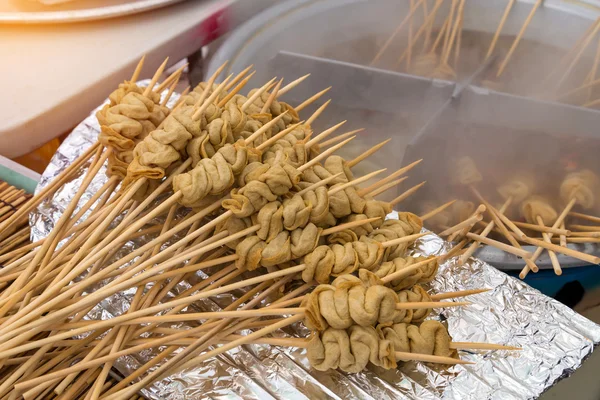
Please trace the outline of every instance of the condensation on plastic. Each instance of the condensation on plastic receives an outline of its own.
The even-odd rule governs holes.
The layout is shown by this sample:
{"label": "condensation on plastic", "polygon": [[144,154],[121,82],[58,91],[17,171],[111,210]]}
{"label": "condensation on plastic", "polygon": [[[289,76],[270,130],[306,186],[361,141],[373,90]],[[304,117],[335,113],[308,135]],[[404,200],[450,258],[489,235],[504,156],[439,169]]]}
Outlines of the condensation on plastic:
{"label": "condensation on plastic", "polygon": [[[198,364],[195,368],[175,374],[142,390],[145,396],[154,399],[305,399],[346,398],[369,399],[515,399],[534,398],[577,369],[600,341],[600,327],[563,305],[536,290],[482,262],[474,259],[459,268],[452,259],[441,266],[437,278],[430,286],[432,292],[444,292],[475,288],[491,288],[488,292],[469,297],[473,304],[467,307],[447,309],[431,317],[445,322],[454,341],[490,342],[522,347],[523,351],[460,352],[461,358],[477,364],[446,369],[414,362],[403,363],[395,370],[385,370],[372,366],[358,374],[347,374],[339,371],[319,372],[310,368],[304,349],[282,348],[265,345],[246,345]],[[45,186],[80,154],[96,140],[99,130],[94,112],[79,125],[61,146],[44,174],[38,190]],[[42,204],[30,219],[33,241],[47,235],[76,191],[84,175],[84,171],[60,190],[51,201]],[[107,319],[127,311],[135,290],[130,288],[99,303],[87,317],[93,319]],[[159,348],[118,359],[114,366],[121,374],[128,375],[165,348]],[[215,311],[225,307],[244,292],[236,291],[194,303],[189,311]],[[433,234],[420,239],[413,252],[420,254],[441,254],[448,250],[448,244]],[[309,331],[300,323],[275,334],[307,338]],[[79,204],[83,204],[106,180],[103,169],[97,176]],[[151,237],[141,237],[127,243],[118,254],[126,254],[146,243]],[[213,268],[196,274],[196,279],[203,279],[219,269]],[[182,283],[173,289],[173,295],[190,287],[188,283]],[[180,324],[172,326],[182,329],[192,325]],[[153,223],[163,223],[160,218]]]}

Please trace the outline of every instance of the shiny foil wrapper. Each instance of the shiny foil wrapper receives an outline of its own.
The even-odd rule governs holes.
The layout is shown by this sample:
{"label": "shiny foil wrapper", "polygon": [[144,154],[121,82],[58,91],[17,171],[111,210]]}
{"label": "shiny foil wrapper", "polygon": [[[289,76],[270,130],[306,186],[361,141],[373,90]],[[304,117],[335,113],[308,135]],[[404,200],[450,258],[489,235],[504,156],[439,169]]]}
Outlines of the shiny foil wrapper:
{"label": "shiny foil wrapper", "polygon": [[[245,345],[199,364],[195,368],[175,374],[143,390],[141,394],[152,399],[282,399],[286,400],[340,398],[375,399],[517,399],[534,398],[577,369],[600,341],[600,327],[563,305],[521,282],[476,259],[460,267],[451,259],[441,266],[437,278],[429,285],[433,293],[479,288],[491,288],[488,292],[468,297],[473,304],[467,307],[446,309],[430,317],[445,322],[454,341],[488,342],[522,347],[523,351],[459,351],[461,358],[477,364],[447,368],[415,362],[400,363],[398,369],[386,370],[372,366],[358,374],[349,374],[339,371],[319,372],[311,368],[304,349],[278,347],[265,345]],[[61,146],[44,173],[38,190],[44,187],[97,139],[99,128],[94,112],[75,129]],[[52,201],[44,202],[30,218],[33,241],[47,235],[77,190],[84,176],[83,172],[57,192]],[[133,288],[103,300],[87,316],[94,319],[108,319],[127,310],[135,292]],[[183,312],[212,311],[220,310],[242,295],[243,291],[239,290],[195,303]],[[165,348],[159,348],[118,359],[114,366],[121,374],[128,375]],[[449,250],[449,244],[432,234],[420,239],[412,251],[417,254],[442,254]],[[309,331],[299,322],[275,334],[279,336],[308,337]],[[83,205],[107,179],[102,168],[78,205]],[[153,237],[140,237],[126,244],[120,253],[125,254],[147,242]],[[219,267],[197,273],[192,284],[214,273]],[[190,282],[182,282],[173,289],[173,294],[189,288]],[[183,330],[192,323],[171,325]],[[160,225],[161,218],[152,222]]]}

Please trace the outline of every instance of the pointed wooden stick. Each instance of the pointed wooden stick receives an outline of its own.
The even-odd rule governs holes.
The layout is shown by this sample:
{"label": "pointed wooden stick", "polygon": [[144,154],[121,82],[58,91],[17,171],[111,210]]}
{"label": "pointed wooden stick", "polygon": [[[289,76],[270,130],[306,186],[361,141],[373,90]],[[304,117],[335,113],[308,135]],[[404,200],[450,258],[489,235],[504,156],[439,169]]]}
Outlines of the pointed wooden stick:
{"label": "pointed wooden stick", "polygon": [[219,101],[218,105],[219,107],[223,107],[241,90],[254,75],[257,71],[253,71],[252,73],[245,78],[232,90],[221,100]]}
{"label": "pointed wooden stick", "polygon": [[360,162],[367,158],[375,153],[384,146],[391,141],[391,138],[388,139],[374,146],[365,152],[353,159],[347,162],[348,167],[352,167],[356,165]]}
{"label": "pointed wooden stick", "polygon": [[260,128],[249,136],[249,137],[245,139],[246,144],[250,144],[273,126],[287,114],[287,111],[277,116],[270,121],[266,123]]}
{"label": "pointed wooden stick", "polygon": [[[599,232],[600,230],[600,226],[593,226],[581,225],[573,224],[569,226],[573,229],[577,229],[581,231],[588,232]],[[568,231],[572,234],[574,232]]]}
{"label": "pointed wooden stick", "polygon": [[[549,250],[548,252],[554,271],[556,275],[562,275],[562,269],[560,264],[554,251]],[[542,232],[542,236],[545,242],[550,243],[551,243],[551,239],[546,232]],[[539,226],[541,227],[545,227],[543,220],[539,215],[537,215],[536,220]]]}
{"label": "pointed wooden stick", "polygon": [[362,220],[358,220],[349,222],[323,230],[321,236],[329,235],[346,229],[350,229],[359,226],[382,219],[379,217],[373,217],[375,218],[370,218]]}
{"label": "pointed wooden stick", "polygon": [[279,132],[278,133],[256,147],[258,150],[262,150],[267,148],[269,147],[282,138],[294,130],[299,126],[303,124],[304,120],[297,123],[290,125],[285,129]]}
{"label": "pointed wooden stick", "polygon": [[36,207],[44,200],[53,193],[71,178],[71,174],[79,170],[79,168],[89,160],[101,145],[99,142],[96,142],[85,151],[72,163],[64,170],[48,185],[37,194],[32,197],[13,214],[7,219],[0,223],[0,239],[4,238],[12,233],[11,228],[15,226],[21,220],[27,217],[30,211]]}
{"label": "pointed wooden stick", "polygon": [[333,188],[329,190],[329,194],[330,196],[343,190],[344,190],[349,187],[357,185],[365,181],[370,179],[375,176],[387,170],[385,169],[381,169],[376,171],[375,171],[361,177],[348,182],[341,185]]}
{"label": "pointed wooden stick", "polygon": [[213,91],[203,103],[200,101],[209,90],[211,85],[207,85],[202,95],[195,105],[203,104],[195,112],[192,116],[192,119],[197,121],[202,115],[206,110],[215,100],[220,94],[231,77],[230,75]]}
{"label": "pointed wooden stick", "polygon": [[600,17],[596,20],[595,27],[587,38],[583,42],[579,50],[567,68],[563,75],[558,81],[556,85],[558,89],[571,72],[572,70],[581,58],[584,52],[592,40],[597,34],[600,29]]}
{"label": "pointed wooden stick", "polygon": [[[461,229],[463,230],[459,230],[452,233],[447,237],[447,241],[452,242],[458,239],[456,238],[464,239],[466,233],[472,229],[474,225],[482,220],[475,220],[474,224],[468,224]],[[481,216],[483,218],[482,214],[488,209],[484,204],[480,204],[470,217]]]}
{"label": "pointed wooden stick", "polygon": [[191,88],[190,86],[187,86],[180,95],[179,99],[177,101],[174,105],[172,110],[170,111],[172,112],[182,105],[185,99],[185,96],[190,92]]}
{"label": "pointed wooden stick", "polygon": [[493,38],[491,42],[487,53],[483,62],[487,61],[492,54],[495,48],[498,39],[506,21],[514,4],[516,0],[509,0],[509,2],[505,8],[504,12],[499,23]]}
{"label": "pointed wooden stick", "polygon": [[419,217],[424,221],[425,221],[441,212],[453,204],[458,200],[454,199],[432,210],[421,216]]}
{"label": "pointed wooden stick", "polygon": [[451,292],[441,293],[430,296],[431,300],[438,301],[446,299],[462,297],[483,293],[490,291],[491,289],[483,288],[485,289],[474,289],[466,290]]}
{"label": "pointed wooden stick", "polygon": [[400,303],[396,303],[396,310],[411,310],[435,308],[450,308],[454,307],[467,306],[473,304],[470,302],[404,302]]}
{"label": "pointed wooden stick", "polygon": [[394,206],[395,205],[401,202],[413,194],[427,182],[425,181],[422,182],[410,188],[400,195],[391,201],[390,200],[390,205]]}
{"label": "pointed wooden stick", "polygon": [[506,56],[500,65],[500,66],[496,75],[496,79],[500,77],[504,71],[506,67],[524,34],[529,24],[533,18],[536,11],[539,7],[542,4],[543,0],[537,0],[521,28],[518,34],[514,40]]}
{"label": "pointed wooden stick", "polygon": [[[205,103],[205,101],[209,95],[209,93],[212,89],[214,83],[223,70],[227,66],[227,61],[221,65],[213,74],[206,83],[206,85],[199,98],[193,106],[198,107]],[[213,103],[210,100],[209,104]],[[225,85],[222,85],[223,87],[226,86],[226,82]],[[182,97],[183,99],[183,94]]]}
{"label": "pointed wooden stick", "polygon": [[[556,220],[552,226],[554,228],[558,228],[564,220],[576,203],[576,198],[570,200],[570,201],[561,212]],[[544,249],[543,247],[538,247],[532,257],[533,263],[540,256]],[[523,279],[525,278],[531,269],[527,264],[522,270],[519,275],[520,278]],[[553,234],[549,233],[549,238],[552,238]],[[532,244],[526,240],[522,241]],[[560,252],[561,251],[554,251],[560,253]]]}
{"label": "pointed wooden stick", "polygon": [[265,113],[269,110],[271,105],[276,98],[281,86],[282,82],[283,82],[283,78],[279,80],[279,81],[264,104],[260,112],[261,113]]}
{"label": "pointed wooden stick", "polygon": [[472,239],[486,244],[499,249],[508,253],[513,254],[519,257],[524,258],[531,258],[533,254],[529,252],[522,249],[517,248],[513,247],[501,242],[469,232],[466,236]]}
{"label": "pointed wooden stick", "polygon": [[[307,192],[315,189],[319,187],[324,186],[336,180],[336,179],[344,174],[345,173],[341,172],[340,173],[333,175],[330,177],[323,179],[316,183],[311,185],[300,191],[296,194],[302,195]],[[2,270],[0,268],[0,274]]]}
{"label": "pointed wooden stick", "polygon": [[[444,0],[437,0],[431,12],[428,16],[426,21],[422,25],[414,36],[413,40],[411,45],[413,46],[418,41],[420,37],[425,31],[429,25],[433,23],[436,15],[437,11],[442,4]],[[398,66],[400,65],[407,55],[408,48],[404,50],[404,51],[397,60],[395,65]],[[436,39],[436,42],[432,48],[430,52],[433,54],[437,45],[438,41]],[[444,26],[448,26],[448,20],[446,20]],[[443,26],[440,32],[441,34],[444,28]]]}
{"label": "pointed wooden stick", "polygon": [[437,262],[440,257],[427,257],[426,259],[413,264],[407,267],[397,271],[382,278],[381,279],[384,283],[388,283],[394,280],[402,278],[411,275],[415,271],[416,271],[420,268],[433,262]]}
{"label": "pointed wooden stick", "polygon": [[[567,245],[567,239],[566,235],[560,234],[560,238],[559,236],[560,241],[560,245],[564,247],[568,246]],[[563,221],[560,226],[560,227],[564,229],[565,228],[565,224],[564,221]],[[600,238],[600,235],[599,236]]]}
{"label": "pointed wooden stick", "polygon": [[184,65],[179,68],[163,81],[154,91],[156,93],[160,93],[173,82],[175,82],[179,81],[180,77],[183,72],[183,71],[188,65],[188,63],[185,63]]}
{"label": "pointed wooden stick", "polygon": [[[406,69],[408,72],[411,68],[412,56],[412,48],[413,26],[413,20],[412,15],[409,20],[408,33],[408,53],[407,58]],[[415,7],[414,0],[410,0],[410,12],[414,12],[413,11]],[[426,4],[426,1],[423,3]]]}
{"label": "pointed wooden stick", "polygon": [[302,172],[318,163],[323,159],[327,157],[348,143],[356,137],[354,136],[326,150],[308,162],[299,167],[298,166],[298,171]]}
{"label": "pointed wooden stick", "polygon": [[442,65],[448,65],[448,60],[453,46],[455,42],[457,33],[460,25],[460,17],[463,13],[464,9],[465,0],[460,0],[460,3],[458,3],[456,11],[456,15],[454,20],[454,24],[451,30],[449,30],[450,34],[448,40],[448,45],[442,53],[441,62]]}
{"label": "pointed wooden stick", "polygon": [[393,181],[381,186],[370,193],[369,192],[369,196],[374,197],[375,197],[394,187],[398,185],[407,179],[409,178],[407,177],[403,177],[403,178]]}
{"label": "pointed wooden stick", "polygon": [[406,166],[401,168],[392,174],[368,187],[359,191],[359,196],[364,196],[377,188],[390,182],[409,171],[417,165],[423,160],[420,159]]}
{"label": "pointed wooden stick", "polygon": [[291,82],[280,90],[278,94],[278,97],[283,95],[297,86],[307,78],[311,75],[307,74]]}
{"label": "pointed wooden stick", "polygon": [[532,230],[537,232],[541,232],[552,233],[558,235],[570,235],[572,231],[565,229],[559,228],[555,228],[544,226],[540,226],[523,222],[513,221],[514,224],[520,228]]}
{"label": "pointed wooden stick", "polygon": [[130,82],[133,82],[134,84],[138,80],[145,61],[146,55],[143,55],[139,62],[138,63],[130,80]]}
{"label": "pointed wooden stick", "polygon": [[[568,215],[574,217],[593,222],[598,223],[600,223],[600,217],[598,217],[587,214],[576,212],[569,211]],[[572,226],[576,226],[576,225],[572,225]],[[577,225],[579,227],[581,225]]]}
{"label": "pointed wooden stick", "polygon": [[[173,365],[173,368],[167,367],[165,372],[160,375],[166,375],[178,371],[184,370],[188,368],[234,348],[255,340],[284,327],[300,321],[304,315],[296,315],[280,322],[276,323],[240,338],[201,355],[181,365]],[[105,400],[117,400],[135,393],[149,383],[155,377],[150,376],[133,385],[128,388],[115,393],[105,398]]]}
{"label": "pointed wooden stick", "polygon": [[549,243],[533,238],[526,237],[522,239],[524,242],[559,253],[575,258],[588,262],[592,264],[600,264],[600,257],[593,256],[588,254],[584,253],[565,247],[560,246],[555,244]]}
{"label": "pointed wooden stick", "polygon": [[384,242],[382,244],[384,248],[386,248],[405,243],[411,243],[424,236],[431,234],[430,232],[422,232],[424,233],[419,233],[402,237]]}
{"label": "pointed wooden stick", "polygon": [[275,77],[256,90],[256,91],[240,108],[242,112],[243,112],[261,96],[265,91],[269,90],[272,86],[276,79],[276,77]]}
{"label": "pointed wooden stick", "polygon": [[169,58],[167,57],[159,67],[156,71],[149,84],[143,93],[143,95],[147,97],[153,89],[163,72],[166,67]]}
{"label": "pointed wooden stick", "polygon": [[568,97],[582,90],[588,89],[593,87],[600,83],[600,79],[596,79],[596,80],[589,82],[569,91],[562,94],[556,97],[555,96],[555,100],[560,100]]}
{"label": "pointed wooden stick", "polygon": [[295,108],[296,112],[300,112],[301,111],[308,106],[318,99],[332,88],[330,85],[329,87],[317,93],[306,100],[297,106]]}
{"label": "pointed wooden stick", "polygon": [[[480,242],[476,241],[472,243],[465,253],[462,255],[459,261],[459,266],[463,265],[473,254],[476,250],[480,244]],[[481,236],[486,237],[494,229],[495,225],[494,219],[490,222],[489,222],[481,234]],[[512,197],[509,197],[502,206],[498,212],[504,214],[512,202]]]}
{"label": "pointed wooden stick", "polygon": [[450,342],[450,348],[460,350],[514,350],[522,350],[521,347],[508,346],[490,343],[470,342]]}
{"label": "pointed wooden stick", "polygon": [[404,352],[395,352],[396,359],[400,361],[407,362],[414,361],[432,363],[450,365],[474,365],[475,363],[449,357],[441,356],[428,355],[416,353]]}
{"label": "pointed wooden stick", "polygon": [[457,232],[463,229],[464,228],[469,228],[473,226],[474,224],[483,219],[483,217],[481,214],[477,214],[472,216],[461,222],[439,233],[439,236],[448,236],[453,233]]}
{"label": "pointed wooden stick", "polygon": [[364,131],[364,128],[359,128],[361,129],[358,129],[341,134],[331,139],[325,141],[320,144],[320,148],[324,148],[339,142],[362,131]]}
{"label": "pointed wooden stick", "polygon": [[304,145],[307,149],[321,140],[325,138],[334,132],[348,121],[346,120],[343,121],[329,128],[316,136],[310,140]]}
{"label": "pointed wooden stick", "polygon": [[312,125],[312,123],[316,120],[329,104],[331,101],[332,100],[328,100],[316,110],[306,122],[306,125]]}
{"label": "pointed wooden stick", "polygon": [[226,91],[228,91],[242,79],[245,75],[245,74],[255,65],[251,64],[235,76],[228,84],[225,88]]}
{"label": "pointed wooden stick", "polygon": [[167,94],[163,100],[160,104],[161,106],[165,107],[170,99],[178,83],[180,75],[177,78],[172,84]]}
{"label": "pointed wooden stick", "polygon": [[421,5],[425,0],[419,0],[415,7],[410,9],[408,14],[401,22],[384,44],[369,64],[371,66],[375,65],[380,59],[391,44],[394,39],[399,33],[405,25],[411,19],[413,15],[416,11]]}
{"label": "pointed wooden stick", "polygon": [[[484,204],[485,204],[487,208],[489,213],[492,213],[496,217],[516,234],[517,238],[521,239],[522,237],[526,236],[515,224],[502,213],[499,213],[497,209],[487,202],[475,187],[471,185],[469,188],[474,195]],[[495,223],[498,225],[498,222]]]}

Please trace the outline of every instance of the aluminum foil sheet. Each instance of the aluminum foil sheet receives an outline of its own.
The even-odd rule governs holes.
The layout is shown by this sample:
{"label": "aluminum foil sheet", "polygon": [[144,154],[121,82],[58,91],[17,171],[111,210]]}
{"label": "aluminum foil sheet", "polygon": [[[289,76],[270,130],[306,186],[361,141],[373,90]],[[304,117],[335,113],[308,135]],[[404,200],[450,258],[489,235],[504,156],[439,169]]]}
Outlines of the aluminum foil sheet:
{"label": "aluminum foil sheet", "polygon": [[[468,307],[447,309],[432,317],[446,323],[454,341],[476,341],[521,346],[523,351],[460,352],[461,358],[477,364],[444,369],[413,362],[401,364],[398,369],[388,371],[373,366],[358,374],[347,374],[339,371],[319,372],[310,368],[304,349],[284,348],[262,345],[247,345],[201,363],[194,368],[171,376],[146,388],[142,394],[151,399],[333,399],[525,399],[534,398],[577,369],[600,341],[600,327],[563,305],[521,282],[478,260],[474,260],[459,268],[450,260],[443,265],[431,287],[434,292],[443,292],[477,288],[491,288],[488,292],[469,297],[474,304]],[[94,142],[100,130],[93,113],[78,126],[61,146],[43,176],[40,187],[44,186],[89,146]],[[83,176],[79,176],[58,192],[52,201],[42,204],[30,218],[34,241],[47,235],[78,186]],[[106,299],[91,311],[89,317],[107,319],[126,311],[134,294],[132,289]],[[157,351],[147,351],[117,360],[115,367],[121,374],[128,374],[156,355]],[[448,244],[433,234],[421,238],[413,251],[420,254],[441,254],[448,250]],[[244,292],[238,291],[195,303],[189,310],[218,310],[225,307]],[[283,336],[307,337],[309,331],[300,323],[276,334]],[[105,182],[106,178],[101,172],[94,181],[81,204]],[[128,243],[123,251],[127,252],[142,245],[150,238],[142,237]],[[216,271],[215,267],[197,274],[196,279],[202,279]],[[173,295],[189,287],[186,282],[173,289]]]}

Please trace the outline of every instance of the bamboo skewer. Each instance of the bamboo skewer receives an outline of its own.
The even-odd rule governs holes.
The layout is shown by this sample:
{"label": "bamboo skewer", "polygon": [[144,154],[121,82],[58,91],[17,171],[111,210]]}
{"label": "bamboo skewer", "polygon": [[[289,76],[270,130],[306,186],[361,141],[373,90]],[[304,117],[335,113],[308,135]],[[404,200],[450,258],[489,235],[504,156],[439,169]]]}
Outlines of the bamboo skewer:
{"label": "bamboo skewer", "polygon": [[151,81],[146,88],[143,93],[143,96],[147,96],[151,93],[159,79],[166,67],[169,57],[167,57],[159,67],[156,71],[151,80]]}
{"label": "bamboo skewer", "polygon": [[[564,247],[551,243],[547,243],[543,241],[533,238],[525,237],[523,240],[528,243],[539,247],[569,256],[575,258],[588,262],[592,264],[600,264],[600,257],[594,256]],[[550,234],[546,234],[547,236],[552,235]]]}
{"label": "bamboo skewer", "polygon": [[283,78],[278,81],[278,82],[269,96],[267,100],[264,104],[260,112],[265,113],[269,110],[271,105],[276,98],[283,82]]}
{"label": "bamboo skewer", "polygon": [[427,213],[420,216],[421,220],[425,221],[429,219],[443,211],[449,207],[456,202],[456,198],[440,206],[435,209],[428,212]]}
{"label": "bamboo skewer", "polygon": [[[375,65],[378,62],[392,42],[402,29],[411,19],[413,15],[416,11],[421,5],[425,0],[419,0],[415,6],[416,7],[410,9],[409,13],[401,22],[392,34],[386,41],[382,47],[378,52],[373,59],[369,64],[371,66]],[[409,47],[413,45],[409,43]]]}
{"label": "bamboo skewer", "polygon": [[[481,242],[475,241],[467,250],[461,257],[459,261],[459,266],[463,265],[473,254],[477,249]],[[482,237],[486,237],[494,229],[495,223],[492,219],[487,225],[481,234]],[[504,214],[512,202],[512,197],[508,197],[498,212]]]}
{"label": "bamboo skewer", "polygon": [[422,182],[410,188],[400,195],[388,203],[391,205],[394,206],[407,198],[411,195],[413,194],[427,182],[425,181]]}
{"label": "bamboo skewer", "polygon": [[[176,249],[182,245],[193,239],[201,233],[205,232],[213,226],[220,222],[222,220],[228,217],[228,212],[220,217],[214,220],[209,224],[204,226],[202,230],[197,230],[193,235],[189,235],[183,240],[175,244],[172,248]],[[131,259],[137,255],[143,253],[146,249],[148,245],[152,245],[152,247],[162,239],[162,235],[158,238],[139,249],[121,261],[127,262],[128,259]],[[205,209],[206,213],[198,213],[195,217],[190,219],[183,227],[185,228],[191,224],[195,218],[201,218],[208,213],[213,211],[215,207],[221,206],[217,201],[212,208]],[[106,268],[101,272],[97,274],[94,278],[95,280],[100,279],[104,277],[118,265],[118,262],[117,265],[113,264],[113,265]],[[48,303],[44,304],[44,306],[48,306],[49,304],[53,304],[59,300],[64,294],[58,297],[60,298],[55,298]],[[163,252],[160,256],[165,256],[169,254],[168,252]],[[171,235],[174,233],[172,228],[168,233]],[[20,323],[24,322],[24,318],[20,318]],[[349,183],[349,185],[355,184],[354,181]],[[312,160],[318,162],[318,158]],[[85,265],[79,267],[85,268],[87,266]],[[120,279],[124,277],[127,275],[122,275]],[[38,308],[36,311],[37,312],[41,311]],[[16,319],[15,315],[11,318]],[[329,150],[335,150],[334,148]],[[93,258],[92,261],[96,261]],[[321,153],[327,155],[329,154]],[[303,165],[307,166],[308,164]],[[28,316],[31,317],[31,314]],[[70,289],[71,291],[74,289]]]}
{"label": "bamboo skewer", "polygon": [[[321,133],[310,140],[305,144],[305,148],[309,149],[311,147],[334,132],[340,127],[345,124],[348,120],[345,120],[329,128]],[[351,136],[354,137],[356,136]]]}
{"label": "bamboo skewer", "polygon": [[[254,76],[255,72],[256,71],[254,71],[245,78],[230,91],[224,98],[219,101],[218,106],[218,107],[222,107],[226,105],[228,101],[232,99],[241,89],[245,87],[249,80]],[[225,87],[229,86],[229,82],[227,86]]]}
{"label": "bamboo skewer", "polygon": [[389,176],[363,189],[358,192],[361,197],[372,192],[379,187],[384,185],[392,181],[408,172],[422,161],[422,158],[412,163],[407,166],[401,168]]}
{"label": "bamboo skewer", "polygon": [[[562,275],[562,270],[560,264],[558,260],[555,252],[551,250],[548,251],[548,252],[554,271],[556,275]],[[537,224],[541,227],[545,227],[543,220],[538,214],[536,217]],[[546,232],[542,232],[542,235],[545,242],[550,243],[551,243],[551,239]]]}
{"label": "bamboo skewer", "polygon": [[484,217],[480,214],[476,214],[461,222],[439,233],[439,236],[448,236],[456,232],[458,232],[465,228],[469,228],[473,226],[476,222],[481,221]]}
{"label": "bamboo skewer", "polygon": [[397,186],[408,178],[409,177],[403,177],[403,178],[393,181],[381,186],[370,193],[368,194],[372,197],[375,197],[396,186]]}
{"label": "bamboo skewer", "polygon": [[[574,212],[569,210],[568,215],[574,217],[593,222],[600,223],[600,217],[598,217],[590,215],[577,212]],[[576,225],[572,225],[572,226],[576,226]],[[579,227],[581,225],[577,225]]]}
{"label": "bamboo skewer", "polygon": [[278,97],[283,95],[297,86],[311,75],[307,74],[291,82],[280,90],[278,94]]}
{"label": "bamboo skewer", "polygon": [[506,7],[494,35],[487,53],[485,57],[484,62],[488,60],[491,56],[495,48],[496,44],[508,17],[513,6],[516,0],[510,0]]}
{"label": "bamboo skewer", "polygon": [[[436,15],[437,11],[442,4],[444,0],[437,0],[432,10],[427,19],[419,29],[415,35],[413,39],[412,46],[418,41],[420,37],[423,33],[428,25],[433,23]],[[406,56],[408,52],[405,50],[401,55],[396,62],[396,66],[400,65]],[[432,54],[435,49],[432,49]],[[434,47],[436,46],[434,43]]]}
{"label": "bamboo skewer", "polygon": [[489,212],[494,216],[498,218],[496,224],[500,223],[501,224],[505,224],[509,228],[516,234],[519,239],[526,236],[515,224],[502,213],[499,213],[498,210],[485,200],[474,186],[470,186],[469,188],[476,197],[484,204],[485,204]]}
{"label": "bamboo skewer", "polygon": [[427,355],[414,353],[400,352],[395,352],[396,357],[397,359],[405,362],[410,361],[416,361],[434,363],[444,364],[449,365],[471,365],[476,363],[456,359],[454,358],[441,356]]}
{"label": "bamboo skewer", "polygon": [[[120,236],[116,235],[120,232],[114,228],[113,234],[103,240],[102,245],[106,244],[112,240],[114,242],[118,242],[119,238],[126,241],[128,233],[132,233],[139,228],[141,224],[145,223],[145,219],[142,219],[132,226],[127,228]],[[170,206],[169,202],[173,203],[178,200],[178,195],[176,193],[168,200],[151,212],[149,216],[146,216],[146,220],[150,219],[155,215],[161,212],[161,209]],[[170,185],[170,177],[151,195],[148,197],[142,205],[148,204],[166,187]],[[227,78],[208,98],[204,104],[211,104],[213,100],[220,92],[219,88],[222,90],[227,81]],[[80,266],[74,270],[77,272],[70,271],[72,272],[62,279],[61,284],[62,285],[66,284],[74,276],[82,271],[83,267]],[[82,254],[94,243],[97,235],[93,235],[87,242],[86,246],[82,247],[79,252]],[[125,227],[130,219],[135,216],[135,212],[133,215],[128,215],[119,226]],[[144,181],[139,181],[133,189],[128,192],[130,196],[134,194],[137,189]],[[110,215],[105,224],[110,223],[114,218],[119,210],[118,209]],[[186,165],[187,162],[189,165],[190,159],[179,168],[184,170],[187,166]],[[108,247],[102,251],[102,255],[106,255],[108,251]],[[54,293],[51,291],[45,293],[45,296],[50,296]],[[97,261],[99,258],[97,253],[93,255],[96,257],[93,262]],[[70,264],[74,265],[78,258],[73,259]],[[217,73],[210,79],[213,80],[217,77]],[[144,208],[139,207],[138,212]],[[5,307],[11,306],[13,304],[5,305]],[[204,94],[208,93],[206,89],[203,93]],[[84,261],[90,259],[89,257],[84,259]],[[40,297],[39,302],[43,301]],[[116,240],[114,236],[118,236]],[[211,86],[208,84],[207,88]]]}
{"label": "bamboo skewer", "polygon": [[454,14],[455,9],[458,7],[456,11],[456,16],[452,30],[448,29],[447,32],[449,33],[448,38],[448,42],[446,43],[442,52],[441,65],[448,65],[448,60],[453,46],[455,42],[457,33],[460,25],[460,17],[464,11],[465,0],[460,0],[460,4],[459,2],[458,5],[454,4],[457,0],[453,0],[453,7],[451,11],[451,19]]}
{"label": "bamboo skewer", "polygon": [[[570,201],[560,214],[552,226],[552,228],[557,228],[560,226],[575,204],[577,199],[571,199]],[[533,239],[535,242],[543,244],[541,248],[537,243],[532,243],[530,238],[526,238],[524,241],[530,244],[538,245],[538,249],[534,253],[532,259],[533,263],[539,257],[544,249],[544,244],[548,246],[549,244]],[[523,279],[526,277],[530,269],[529,266],[526,265],[520,273],[520,278]],[[553,234],[549,232],[548,237],[552,239]],[[559,250],[551,249],[558,253],[563,253]],[[590,256],[583,255],[587,258]],[[579,253],[578,251],[573,253]],[[583,259],[579,257],[575,258]]]}
{"label": "bamboo skewer", "polygon": [[319,144],[321,148],[325,148],[329,146],[337,143],[349,137],[354,136],[358,133],[364,130],[364,128],[359,128],[361,129],[358,129],[341,134],[323,142]]}
{"label": "bamboo skewer", "polygon": [[300,112],[301,111],[308,106],[321,97],[326,93],[332,88],[330,85],[329,87],[319,92],[307,99],[296,107],[295,108],[296,112]]}
{"label": "bamboo skewer", "polygon": [[[453,242],[459,239],[461,240],[465,238],[466,233],[470,231],[474,225],[475,225],[483,219],[482,215],[487,209],[485,205],[481,204],[473,213],[469,219],[471,219],[472,223],[466,224],[461,230],[457,230],[450,234],[447,239],[449,242]],[[477,217],[480,216],[481,220]]]}
{"label": "bamboo skewer", "polygon": [[533,254],[520,248],[513,247],[506,244],[483,236],[468,232],[466,236],[472,239],[477,241],[497,248],[508,253],[513,254],[524,259],[530,259]]}
{"label": "bamboo skewer", "polygon": [[581,58],[584,52],[592,40],[597,34],[600,29],[600,18],[598,18],[595,23],[595,26],[592,31],[588,36],[583,42],[579,50],[571,62],[562,76],[558,81],[556,85],[558,89],[571,72],[572,70]]}
{"label": "bamboo skewer", "polygon": [[329,104],[330,104],[331,100],[327,100],[324,104],[319,107],[306,121],[306,125],[310,126],[316,120]]}
{"label": "bamboo skewer", "polygon": [[391,137],[378,144],[372,147],[368,150],[355,158],[347,162],[348,167],[352,167],[355,166],[362,161],[369,157],[375,153],[384,146],[391,141]]}
{"label": "bamboo skewer", "polygon": [[[408,53],[407,57],[406,70],[410,71],[411,67],[412,51],[412,47],[413,25],[413,15],[416,10],[414,0],[410,0],[410,14],[408,32],[408,44],[407,49]],[[427,3],[425,1],[423,4]]]}
{"label": "bamboo skewer", "polygon": [[533,18],[536,11],[539,7],[542,4],[543,0],[536,0],[536,2],[531,10],[529,14],[512,44],[506,56],[500,65],[497,73],[496,78],[500,77],[504,71],[506,67],[524,34],[529,24]]}
{"label": "bamboo skewer", "polygon": [[168,87],[169,85],[174,86],[179,81],[180,77],[184,70],[188,65],[188,63],[185,63],[184,65],[179,68],[175,71],[160,84],[154,91],[156,93],[160,93]]}
{"label": "bamboo skewer", "polygon": [[[240,73],[239,73],[225,86],[225,90],[228,91],[233,87],[252,69],[254,65],[252,64],[243,69]],[[226,65],[226,63],[223,64]]]}
{"label": "bamboo skewer", "polygon": [[430,296],[431,300],[436,301],[445,300],[445,299],[461,297],[467,296],[474,295],[487,292],[492,289],[469,289],[467,290],[453,292],[443,293]]}
{"label": "bamboo skewer", "polygon": [[[231,284],[219,288],[163,303],[130,313],[124,314],[106,321],[101,321],[86,327],[58,334],[49,340],[45,339],[16,346],[13,344],[17,341],[13,339],[3,342],[1,348],[6,350],[0,352],[0,359],[14,355],[46,344],[51,341],[69,338],[81,332],[109,327],[131,319],[152,314],[181,305],[186,305],[198,300],[222,293],[284,276],[301,272],[305,268],[304,264],[289,268]],[[58,310],[49,318],[45,317],[13,330],[10,335],[14,337],[24,332],[35,333],[44,329],[45,319],[54,321],[94,302],[106,297],[107,290],[103,288],[99,291],[89,295],[77,304]],[[413,241],[427,234],[426,232],[388,241],[383,243],[383,248]],[[145,277],[143,273],[126,282],[114,286],[111,291],[119,291],[127,287],[138,284]],[[180,260],[172,260],[167,263],[179,264]],[[163,266],[159,269],[168,268]],[[22,339],[22,336],[17,338]]]}
{"label": "bamboo skewer", "polygon": [[512,222],[516,225],[521,228],[527,229],[538,232],[542,232],[551,233],[559,235],[571,235],[571,231],[563,228],[555,228],[544,226],[515,221]]}

